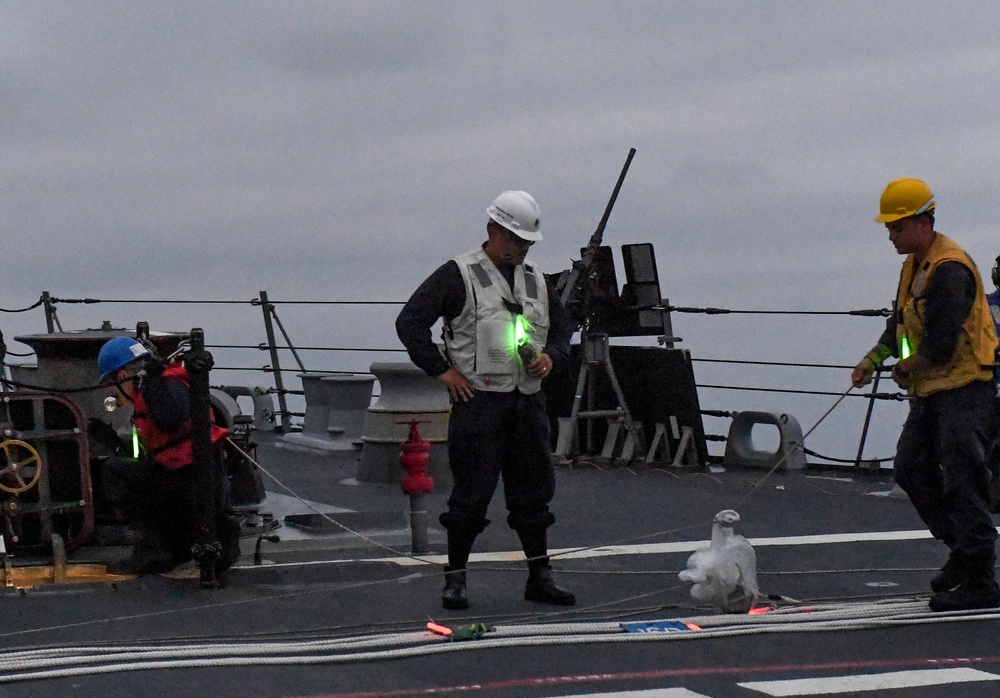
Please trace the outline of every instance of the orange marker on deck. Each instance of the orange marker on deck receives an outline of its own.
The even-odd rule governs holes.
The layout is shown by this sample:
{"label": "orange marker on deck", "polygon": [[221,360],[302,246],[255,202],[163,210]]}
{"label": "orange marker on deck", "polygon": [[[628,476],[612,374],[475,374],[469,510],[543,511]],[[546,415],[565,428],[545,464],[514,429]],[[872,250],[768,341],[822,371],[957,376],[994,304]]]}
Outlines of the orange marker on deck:
{"label": "orange marker on deck", "polygon": [[453,634],[452,630],[446,626],[440,625],[433,622],[428,622],[426,626],[429,631],[442,636],[449,637]]}

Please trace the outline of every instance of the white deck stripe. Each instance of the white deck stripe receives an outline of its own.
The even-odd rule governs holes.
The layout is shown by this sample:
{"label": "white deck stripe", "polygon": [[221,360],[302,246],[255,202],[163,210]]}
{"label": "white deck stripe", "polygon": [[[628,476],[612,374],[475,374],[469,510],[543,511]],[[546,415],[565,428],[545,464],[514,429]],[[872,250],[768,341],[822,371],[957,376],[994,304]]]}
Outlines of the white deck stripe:
{"label": "white deck stripe", "polygon": [[[761,538],[748,539],[753,547],[811,545],[882,541],[915,540],[931,537],[927,530],[868,532]],[[548,554],[563,559],[578,559],[625,555],[687,553],[709,545],[709,540],[664,543],[602,546],[588,549],[568,548],[550,550]],[[491,553],[474,553],[469,559],[473,562],[495,562],[524,560],[524,554],[519,551],[503,551]],[[381,558],[382,561],[405,565],[423,564],[423,561],[443,564],[447,562],[447,556],[440,555],[423,557],[419,561],[412,558]]]}
{"label": "white deck stripe", "polygon": [[[748,539],[753,547],[773,547],[807,545],[817,545],[926,539],[931,537],[927,530],[901,530],[897,531],[867,532],[760,538]],[[709,540],[667,543],[601,546],[594,548],[573,548],[551,549],[549,554],[560,559],[579,559],[626,555],[688,553],[709,545]],[[403,566],[414,566],[426,564],[447,564],[447,555],[424,555],[426,556],[382,557],[324,560],[269,565],[270,568],[289,566],[300,567],[314,565],[339,564],[362,562],[378,562],[391,563]],[[512,562],[525,560],[523,552],[518,550],[483,553],[473,553],[470,557],[470,562]]]}
{"label": "white deck stripe", "polygon": [[915,670],[874,674],[774,681],[749,682],[736,684],[742,687],[772,696],[801,696],[861,692],[984,681],[1000,681],[1000,676],[969,668],[950,668],[945,669]]}
{"label": "white deck stripe", "polygon": [[661,688],[659,689],[638,690],[604,693],[572,694],[563,698],[709,698],[702,694],[694,692],[684,688]]}

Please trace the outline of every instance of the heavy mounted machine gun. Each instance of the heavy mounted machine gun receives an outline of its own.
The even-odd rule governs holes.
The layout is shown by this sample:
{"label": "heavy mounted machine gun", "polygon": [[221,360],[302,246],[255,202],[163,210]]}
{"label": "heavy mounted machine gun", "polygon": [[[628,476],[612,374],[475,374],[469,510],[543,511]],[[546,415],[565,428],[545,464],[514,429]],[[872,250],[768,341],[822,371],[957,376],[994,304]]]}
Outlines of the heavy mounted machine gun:
{"label": "heavy mounted machine gun", "polygon": [[561,274],[556,284],[556,290],[563,305],[579,328],[588,329],[591,324],[591,312],[592,298],[597,291],[597,268],[595,263],[602,244],[604,231],[636,150],[631,147],[604,213],[595,231],[592,235],[586,247],[582,249],[581,260],[573,262],[572,267]]}
{"label": "heavy mounted machine gun", "polygon": [[[634,454],[645,451],[642,424],[633,419],[610,359],[609,336],[599,320],[601,299],[608,295],[597,262],[601,251],[604,231],[636,150],[631,148],[600,222],[581,254],[581,260],[573,262],[572,268],[563,272],[554,286],[559,298],[577,327],[581,330],[581,366],[569,420],[560,420],[555,455],[565,456],[573,450],[579,419],[607,419],[611,436],[607,441],[615,441],[621,428],[625,428],[625,444],[621,457],[629,461]],[[591,399],[585,409],[582,403],[590,372],[595,369],[604,369],[618,405],[611,409],[591,409]],[[592,446],[588,428],[588,453]],[[613,293],[617,302],[617,287]]]}

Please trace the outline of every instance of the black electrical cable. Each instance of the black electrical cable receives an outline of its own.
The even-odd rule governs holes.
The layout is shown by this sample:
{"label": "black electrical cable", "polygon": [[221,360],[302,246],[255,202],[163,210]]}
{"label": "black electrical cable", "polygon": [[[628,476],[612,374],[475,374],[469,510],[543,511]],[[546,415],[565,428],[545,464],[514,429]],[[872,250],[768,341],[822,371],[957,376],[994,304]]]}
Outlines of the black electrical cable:
{"label": "black electrical cable", "polygon": [[0,308],[0,312],[7,313],[20,313],[29,311],[34,309],[42,305],[44,301],[44,297],[42,296],[33,304],[27,307],[18,309],[12,309]]}
{"label": "black electrical cable", "polygon": [[107,390],[112,384],[100,384],[78,388],[60,388],[41,386],[24,383],[16,381],[0,376],[0,382],[10,387],[14,387],[37,392],[56,394],[71,394],[96,391],[97,390]]}
{"label": "black electrical cable", "polygon": [[[818,453],[803,446],[802,451],[806,454],[829,461],[839,463],[855,464],[858,460],[854,459],[847,459],[831,457]],[[862,461],[867,463],[876,462],[881,463],[886,462],[890,462],[894,460],[894,455],[893,457],[872,459],[874,458],[863,458]]]}

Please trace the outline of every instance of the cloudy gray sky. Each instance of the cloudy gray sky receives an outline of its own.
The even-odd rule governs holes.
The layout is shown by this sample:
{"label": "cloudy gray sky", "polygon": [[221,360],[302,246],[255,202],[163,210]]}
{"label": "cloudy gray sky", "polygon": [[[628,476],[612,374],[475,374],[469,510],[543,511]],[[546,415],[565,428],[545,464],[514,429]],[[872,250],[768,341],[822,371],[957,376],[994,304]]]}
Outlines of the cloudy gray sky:
{"label": "cloudy gray sky", "polygon": [[[262,289],[278,300],[402,300],[439,262],[483,240],[485,209],[501,189],[524,188],[540,201],[545,237],[532,256],[549,271],[565,268],[594,230],[630,146],[638,150],[605,235],[606,243],[654,242],[664,294],[679,305],[751,309],[838,310],[885,307],[891,300],[900,260],[873,218],[884,183],[901,175],[925,178],[939,198],[938,228],[962,242],[987,273],[1000,249],[998,215],[1000,7],[990,2],[294,2],[1,1],[0,6],[0,219],[6,259],[1,307],[23,307],[47,290],[59,297],[207,299],[249,299]],[[879,319],[681,315],[674,328],[695,357],[853,363],[878,337]],[[149,319],[154,326],[205,326],[210,339],[261,342],[259,311],[226,306],[171,308],[116,305],[59,307],[66,329]],[[393,307],[361,314],[291,305],[279,311],[295,342],[341,346],[397,346],[392,329]],[[844,391],[846,374],[695,364],[698,381]],[[833,400],[709,390],[700,397],[704,408],[791,411],[808,429]],[[853,458],[864,405],[856,398],[820,426],[812,440],[814,449]],[[902,412],[879,405],[873,456],[890,455]],[[45,329],[38,312],[0,317],[6,336]],[[724,433],[726,424],[712,421],[706,429]],[[314,360],[334,369],[328,353]]]}

